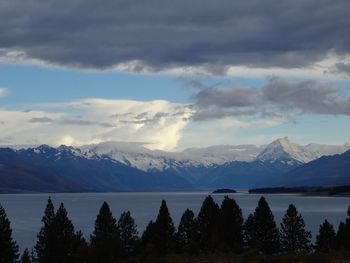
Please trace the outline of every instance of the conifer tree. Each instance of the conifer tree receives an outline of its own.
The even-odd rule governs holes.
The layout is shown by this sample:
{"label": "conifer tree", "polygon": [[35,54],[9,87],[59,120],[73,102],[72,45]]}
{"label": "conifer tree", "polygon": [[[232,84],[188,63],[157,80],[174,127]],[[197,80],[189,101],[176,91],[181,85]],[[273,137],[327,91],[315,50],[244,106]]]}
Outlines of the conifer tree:
{"label": "conifer tree", "polygon": [[163,253],[167,252],[175,248],[175,229],[173,221],[171,217],[167,206],[165,200],[162,200],[162,201],[157,218],[154,225],[154,235],[155,233],[153,240],[155,247],[156,248],[158,252]]}
{"label": "conifer tree", "polygon": [[254,216],[253,214],[249,214],[243,226],[243,234],[244,246],[247,248],[252,248],[254,247],[255,239],[255,229]]}
{"label": "conifer tree", "polygon": [[219,217],[220,209],[218,205],[216,204],[211,196],[207,196],[202,205],[199,213],[197,218],[199,230],[199,242],[200,248],[204,251],[217,249],[216,248],[220,240],[219,233]]}
{"label": "conifer tree", "polygon": [[55,242],[53,248],[55,259],[51,262],[76,262],[76,258],[79,245],[77,242],[77,237],[74,230],[74,227],[71,221],[69,220],[68,215],[63,203],[61,203],[56,213],[54,221],[52,225],[55,238],[54,237]]}
{"label": "conifer tree", "polygon": [[92,260],[95,262],[102,262],[106,263],[113,262],[117,261],[120,255],[120,240],[116,220],[113,216],[108,204],[104,202],[100,209],[99,213],[95,222],[95,227],[92,235],[91,236],[91,247],[93,256]]}
{"label": "conifer tree", "polygon": [[124,256],[128,256],[133,255],[136,251],[137,247],[139,243],[139,238],[136,224],[129,211],[122,213],[118,221],[118,222],[117,226],[120,234],[120,238],[121,246]]}
{"label": "conifer tree", "polygon": [[87,243],[84,237],[83,238],[83,234],[81,231],[77,231],[74,236],[73,242],[74,254],[75,262],[88,262],[89,260],[88,253],[89,255],[89,248]]}
{"label": "conifer tree", "polygon": [[225,196],[221,206],[220,222],[221,234],[221,240],[224,241],[226,246],[231,249],[235,251],[240,251],[243,245],[243,237],[242,228],[243,222],[242,211],[235,201],[227,196]]}
{"label": "conifer tree", "polygon": [[263,253],[268,254],[272,254],[278,252],[280,247],[279,238],[279,232],[276,226],[275,220],[271,210],[265,198],[261,197],[255,210],[254,215],[254,247]]}
{"label": "conifer tree", "polygon": [[178,228],[177,235],[176,233],[177,238],[178,248],[182,251],[188,252],[192,253],[197,251],[198,249],[198,238],[199,240],[198,224],[192,211],[188,209],[186,209],[181,218]]}
{"label": "conifer tree", "polygon": [[153,245],[154,247],[153,241],[155,234],[155,223],[151,220],[146,227],[142,235],[141,241],[142,241],[143,248],[146,248],[147,250],[152,249]]}
{"label": "conifer tree", "polygon": [[336,238],[336,246],[338,249],[349,250],[350,250],[350,205],[347,211],[347,217],[344,224],[344,222],[340,222]]}
{"label": "conifer tree", "polygon": [[20,262],[23,263],[31,263],[30,254],[29,255],[29,250],[26,248],[23,253],[21,257],[21,258]]}
{"label": "conifer tree", "polygon": [[55,242],[55,234],[53,228],[53,224],[55,217],[55,213],[53,204],[51,198],[49,197],[44,213],[44,215],[42,219],[43,225],[37,237],[37,242],[34,248],[34,259],[40,263],[47,263],[54,262],[55,256],[53,249]]}
{"label": "conifer tree", "polygon": [[17,262],[17,261],[19,257],[18,251],[18,247],[15,241],[13,240],[12,235],[12,230],[11,228],[9,219],[8,219],[4,208],[0,205],[0,263],[8,263]]}
{"label": "conifer tree", "polygon": [[327,252],[335,248],[335,244],[336,234],[332,224],[331,224],[326,220],[320,225],[319,232],[319,233],[316,238],[316,250],[319,251],[323,252]]}
{"label": "conifer tree", "polygon": [[306,252],[310,250],[310,245],[311,233],[305,230],[305,224],[303,219],[301,215],[297,211],[296,207],[291,203],[288,208],[281,224],[281,235],[280,233],[282,250],[289,253],[294,253],[294,254],[302,252]]}

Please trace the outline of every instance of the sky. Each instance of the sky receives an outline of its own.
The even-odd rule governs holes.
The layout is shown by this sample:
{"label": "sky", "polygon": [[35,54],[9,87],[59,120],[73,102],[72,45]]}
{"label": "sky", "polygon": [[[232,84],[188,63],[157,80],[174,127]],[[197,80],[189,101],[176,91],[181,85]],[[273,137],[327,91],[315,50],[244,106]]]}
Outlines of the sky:
{"label": "sky", "polygon": [[343,144],[350,141],[350,1],[311,0],[307,1],[250,0],[246,1],[159,1],[85,0],[39,1],[2,0],[0,4],[0,145],[31,145],[46,144],[57,146],[62,144],[76,146],[107,141],[137,142],[151,149],[176,151],[191,147],[204,147],[221,144],[266,144],[285,135],[297,143]]}

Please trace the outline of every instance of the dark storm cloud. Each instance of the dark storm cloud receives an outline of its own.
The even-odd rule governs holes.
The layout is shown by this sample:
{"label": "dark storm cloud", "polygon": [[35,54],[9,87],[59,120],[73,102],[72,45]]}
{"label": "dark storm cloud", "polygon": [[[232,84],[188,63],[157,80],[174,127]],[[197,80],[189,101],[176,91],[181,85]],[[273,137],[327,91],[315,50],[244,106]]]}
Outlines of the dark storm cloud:
{"label": "dark storm cloud", "polygon": [[[2,0],[0,4],[0,53],[21,50],[30,58],[40,59],[50,63],[78,67],[103,69],[118,64],[133,61],[141,61],[130,68],[135,71],[143,70],[143,66],[156,70],[177,66],[202,66],[215,74],[221,74],[225,72],[227,65],[298,67],[312,63],[322,58],[330,51],[340,55],[350,54],[350,2],[346,0],[333,1],[329,0],[289,0],[285,1],[269,0],[263,1],[259,0],[237,1],[227,0],[211,1],[207,0],[177,1],[152,0],[146,1],[104,0],[100,1],[84,0],[41,1],[37,0]],[[11,53],[19,60],[24,59],[21,53]]]}
{"label": "dark storm cloud", "polygon": [[226,88],[215,88],[202,90],[193,96],[194,104],[196,112],[192,119],[197,120],[202,120],[232,116],[260,116],[264,117],[279,116],[295,114],[315,114],[338,115],[346,115],[350,116],[350,88],[339,87],[310,80],[295,82],[288,81],[277,78],[268,80],[265,85],[259,88],[242,88],[238,87]]}
{"label": "dark storm cloud", "polygon": [[256,103],[254,98],[257,91],[252,88],[249,89],[236,87],[238,88],[224,89],[214,88],[210,89],[206,89],[199,92],[194,97],[196,101],[198,106],[204,108],[212,106],[218,106],[222,108],[243,107],[247,107],[254,106]]}
{"label": "dark storm cloud", "polygon": [[338,63],[334,66],[336,67],[336,71],[341,73],[345,73],[349,75],[350,77],[350,63]]}

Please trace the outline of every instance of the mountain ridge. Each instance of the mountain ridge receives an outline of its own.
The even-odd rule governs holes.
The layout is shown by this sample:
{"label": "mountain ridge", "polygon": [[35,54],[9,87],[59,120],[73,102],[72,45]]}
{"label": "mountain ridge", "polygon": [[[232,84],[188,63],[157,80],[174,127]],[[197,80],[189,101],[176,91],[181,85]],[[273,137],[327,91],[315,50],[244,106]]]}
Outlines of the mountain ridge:
{"label": "mountain ridge", "polygon": [[137,145],[114,143],[108,143],[78,148],[62,145],[58,147],[53,147],[46,145],[18,149],[0,148],[0,191],[5,192],[77,192],[134,191],[173,191],[196,190],[210,190],[218,188],[229,187],[237,189],[245,189],[253,187],[265,186],[269,182],[273,182],[296,169],[305,165],[305,156],[311,159],[324,152],[342,151],[349,146],[312,146],[314,151],[309,151],[309,146],[301,146],[290,142],[288,138],[281,138],[261,148],[251,145],[231,146],[227,145],[210,147],[201,149],[191,149],[185,150],[181,153],[172,153],[160,151],[153,151]]}

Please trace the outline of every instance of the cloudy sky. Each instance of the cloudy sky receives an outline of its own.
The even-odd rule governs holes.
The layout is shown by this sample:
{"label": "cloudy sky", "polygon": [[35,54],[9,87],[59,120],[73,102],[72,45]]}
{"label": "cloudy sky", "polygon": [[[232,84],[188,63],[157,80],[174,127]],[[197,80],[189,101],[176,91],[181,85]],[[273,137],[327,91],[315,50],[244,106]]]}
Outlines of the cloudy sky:
{"label": "cloudy sky", "polygon": [[276,138],[287,136],[301,144],[311,143],[343,144],[350,141],[350,6],[349,0],[298,0],[196,1],[168,1],[160,0],[138,1],[106,0],[100,1],[84,0],[40,1],[2,0],[0,4],[0,145],[26,144],[75,145],[113,141],[139,142],[152,149],[175,150],[219,144],[265,144]]}

